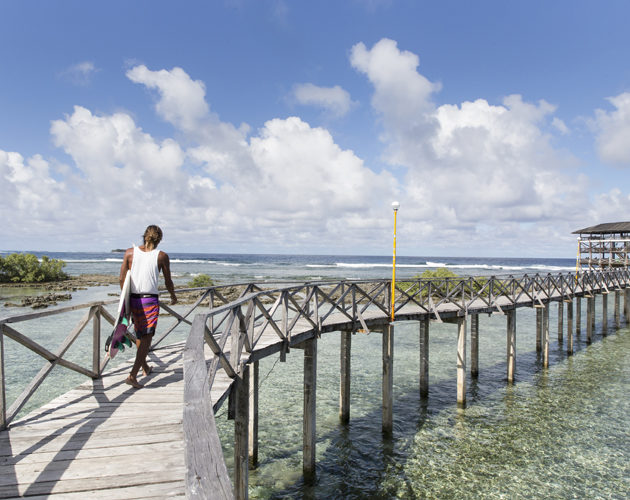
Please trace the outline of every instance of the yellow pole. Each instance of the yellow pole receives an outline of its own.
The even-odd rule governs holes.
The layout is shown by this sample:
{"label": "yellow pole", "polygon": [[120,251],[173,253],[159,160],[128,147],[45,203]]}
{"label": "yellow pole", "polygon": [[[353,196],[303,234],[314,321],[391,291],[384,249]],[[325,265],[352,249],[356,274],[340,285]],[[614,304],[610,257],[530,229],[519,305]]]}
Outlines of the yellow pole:
{"label": "yellow pole", "polygon": [[399,208],[400,204],[397,202],[393,202],[392,207],[394,211],[394,227],[393,250],[393,263],[392,274],[391,297],[391,302],[390,306],[391,316],[390,318],[391,322],[394,322],[395,312],[395,287],[396,265],[396,242],[397,220],[397,212]]}

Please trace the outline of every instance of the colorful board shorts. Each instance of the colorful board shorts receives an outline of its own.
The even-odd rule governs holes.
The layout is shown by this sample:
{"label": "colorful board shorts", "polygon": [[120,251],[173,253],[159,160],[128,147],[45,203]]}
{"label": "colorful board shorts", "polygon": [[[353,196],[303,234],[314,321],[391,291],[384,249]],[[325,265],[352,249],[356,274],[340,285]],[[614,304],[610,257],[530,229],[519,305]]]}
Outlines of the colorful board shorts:
{"label": "colorful board shorts", "polygon": [[153,335],[156,330],[159,313],[159,301],[157,295],[147,295],[139,296],[131,293],[130,304],[136,337],[140,338],[145,335]]}

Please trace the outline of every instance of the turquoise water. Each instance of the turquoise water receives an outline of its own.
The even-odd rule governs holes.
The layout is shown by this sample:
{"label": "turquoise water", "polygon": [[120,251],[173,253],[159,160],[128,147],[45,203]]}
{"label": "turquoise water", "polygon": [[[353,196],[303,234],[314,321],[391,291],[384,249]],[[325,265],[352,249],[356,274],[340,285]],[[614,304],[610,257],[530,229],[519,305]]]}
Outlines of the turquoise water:
{"label": "turquoise water", "polygon": [[[250,472],[250,498],[594,498],[630,498],[630,405],[626,396],[630,389],[630,332],[626,327],[605,337],[598,333],[592,345],[586,346],[584,335],[575,339],[575,355],[566,356],[566,340],[559,345],[552,330],[551,367],[543,371],[540,358],[535,351],[535,316],[532,310],[522,309],[517,312],[517,367],[515,384],[506,384],[506,318],[498,315],[480,318],[480,373],[477,381],[468,377],[466,409],[456,408],[456,326],[431,323],[430,358],[430,395],[425,401],[418,396],[418,323],[396,324],[394,374],[394,432],[390,439],[381,434],[381,337],[378,333],[353,335],[351,420],[347,426],[338,422],[338,398],[339,334],[324,334],[318,343],[317,446],[317,482],[306,486],[301,478],[302,408],[302,351],[292,351],[284,364],[274,358],[261,361],[259,468]],[[227,460],[231,463],[233,427],[222,408],[217,419]]]}

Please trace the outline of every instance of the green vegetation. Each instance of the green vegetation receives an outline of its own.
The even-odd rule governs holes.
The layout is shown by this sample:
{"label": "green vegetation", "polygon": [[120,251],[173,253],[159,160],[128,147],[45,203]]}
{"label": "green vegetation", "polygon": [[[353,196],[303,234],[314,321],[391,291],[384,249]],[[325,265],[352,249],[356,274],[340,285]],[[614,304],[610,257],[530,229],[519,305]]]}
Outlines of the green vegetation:
{"label": "green vegetation", "polygon": [[0,257],[0,282],[27,283],[35,283],[57,281],[68,279],[68,275],[61,271],[66,264],[63,260],[51,259],[47,256],[43,256],[40,262],[36,256],[32,254],[25,254],[15,253],[4,257]]}
{"label": "green vegetation", "polygon": [[192,280],[188,282],[187,286],[191,288],[202,288],[202,287],[206,288],[214,286],[213,280],[209,275],[205,274],[196,275]]}
{"label": "green vegetation", "polygon": [[[457,287],[463,282],[470,282],[470,286],[464,285],[470,294],[472,292],[478,293],[484,297],[489,296],[490,288],[494,288],[494,294],[501,293],[503,284],[501,280],[496,278],[494,280],[490,277],[462,277],[445,267],[432,270],[427,270],[420,275],[413,276],[413,281],[402,281],[396,284],[397,289],[404,291],[409,295],[412,295],[418,291],[419,287],[417,280],[421,279],[426,280],[435,280],[433,287],[434,295],[445,296],[448,290],[452,290]],[[424,297],[428,296],[426,287],[421,294]]]}

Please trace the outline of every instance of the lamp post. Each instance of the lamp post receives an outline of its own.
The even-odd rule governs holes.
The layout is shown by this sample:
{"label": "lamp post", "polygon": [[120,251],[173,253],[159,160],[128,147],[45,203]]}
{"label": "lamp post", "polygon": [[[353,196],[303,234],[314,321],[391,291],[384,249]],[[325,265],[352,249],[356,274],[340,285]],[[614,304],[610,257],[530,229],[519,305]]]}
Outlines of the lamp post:
{"label": "lamp post", "polygon": [[394,226],[393,249],[393,259],[392,276],[391,295],[390,314],[391,314],[390,318],[391,322],[394,322],[395,313],[394,309],[395,297],[395,288],[396,266],[396,241],[397,219],[397,213],[400,206],[400,202],[394,201],[392,204],[392,208],[394,212]]}

